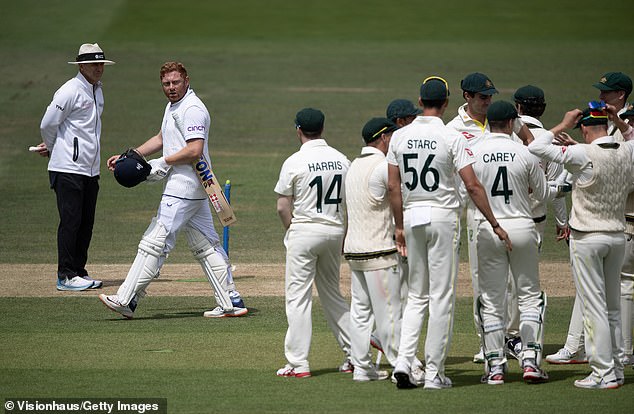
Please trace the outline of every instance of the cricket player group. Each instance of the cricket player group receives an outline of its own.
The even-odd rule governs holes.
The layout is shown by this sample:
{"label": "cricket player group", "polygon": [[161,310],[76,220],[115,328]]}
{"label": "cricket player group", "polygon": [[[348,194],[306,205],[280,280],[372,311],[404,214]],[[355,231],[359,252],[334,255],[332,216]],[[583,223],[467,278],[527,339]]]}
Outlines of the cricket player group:
{"label": "cricket player group", "polygon": [[[473,361],[485,364],[481,383],[500,386],[507,378],[509,358],[517,359],[526,384],[548,382],[543,360],[553,364],[589,363],[591,373],[573,384],[585,389],[614,389],[624,384],[624,370],[632,363],[632,321],[634,294],[634,182],[634,109],[627,102],[633,81],[622,72],[608,72],[593,86],[601,92],[586,108],[568,111],[557,126],[547,130],[540,121],[547,103],[542,89],[528,84],[516,90],[512,102],[491,99],[498,92],[488,75],[477,72],[466,75],[459,85],[465,102],[450,123],[443,122],[450,95],[449,85],[441,76],[429,76],[421,83],[417,105],[406,99],[395,99],[387,107],[385,116],[370,118],[360,131],[364,144],[359,156],[351,162],[323,139],[325,114],[316,108],[301,108],[294,120],[300,148],[283,163],[275,189],[278,214],[286,231],[285,303],[288,326],[284,343],[286,364],[275,373],[280,377],[308,378],[312,375],[308,361],[312,331],[312,290],[314,282],[329,326],[345,357],[339,369],[359,382],[390,379],[398,389],[451,389],[445,366],[452,340],[462,223],[466,223],[469,266],[473,289],[473,318],[480,345]],[[168,101],[159,132],[137,147],[109,158],[107,164],[119,183],[129,188],[147,180],[165,182],[160,207],[139,243],[136,257],[116,295],[98,295],[105,307],[131,319],[150,282],[156,278],[181,229],[213,289],[217,307],[204,312],[205,318],[239,317],[249,313],[234,283],[228,257],[214,229],[207,195],[191,163],[208,158],[209,112],[190,86],[188,72],[180,62],[167,62],[160,68],[160,81]],[[99,174],[100,115],[104,105],[100,79],[105,64],[110,64],[98,44],[83,44],[77,55],[78,75],[57,91],[41,123],[43,142],[31,150],[49,158],[49,177],[57,196],[60,221],[58,232],[58,289],[72,291],[100,288],[103,283],[90,277],[85,268],[92,229]],[[553,355],[542,355],[548,294],[540,288],[539,259],[547,211],[553,211],[557,238],[568,243],[576,297],[566,345]],[[351,269],[351,299],[349,304],[340,292],[341,253]],[[578,143],[565,132],[578,127],[584,140]],[[428,323],[420,358],[418,352],[425,317]],[[391,367],[391,372],[379,369],[382,356]],[[573,200],[569,217],[565,199]],[[146,157],[159,152],[161,157],[146,161]],[[376,348],[379,357],[373,362],[372,347]]]}

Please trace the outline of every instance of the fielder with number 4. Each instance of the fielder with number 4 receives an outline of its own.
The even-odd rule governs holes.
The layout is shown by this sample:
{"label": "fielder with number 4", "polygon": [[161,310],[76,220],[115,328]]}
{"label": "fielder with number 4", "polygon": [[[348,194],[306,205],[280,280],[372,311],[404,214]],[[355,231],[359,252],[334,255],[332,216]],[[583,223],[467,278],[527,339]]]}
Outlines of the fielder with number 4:
{"label": "fielder with number 4", "polygon": [[[161,202],[157,213],[140,241],[137,255],[124,282],[119,288],[116,295],[100,295],[100,300],[110,309],[128,318],[132,318],[139,299],[145,294],[145,289],[153,279],[157,277],[167,255],[174,247],[178,233],[183,230],[193,255],[199,262],[213,289],[218,306],[212,310],[204,312],[204,316],[214,318],[245,315],[248,311],[234,285],[229,261],[226,253],[213,226],[213,221],[207,194],[193,165],[201,159],[209,160],[207,144],[210,124],[210,116],[205,106],[189,86],[189,78],[185,68],[180,62],[167,62],[161,67],[160,77],[164,93],[169,100],[164,113],[160,132],[135,149],[139,156],[144,157],[162,150],[162,157],[148,161],[150,172],[145,172],[147,181],[166,180]],[[120,182],[127,180],[123,171],[142,171],[143,168],[125,168],[127,157],[113,156],[108,161],[108,165]],[[182,125],[176,125],[176,118]]]}

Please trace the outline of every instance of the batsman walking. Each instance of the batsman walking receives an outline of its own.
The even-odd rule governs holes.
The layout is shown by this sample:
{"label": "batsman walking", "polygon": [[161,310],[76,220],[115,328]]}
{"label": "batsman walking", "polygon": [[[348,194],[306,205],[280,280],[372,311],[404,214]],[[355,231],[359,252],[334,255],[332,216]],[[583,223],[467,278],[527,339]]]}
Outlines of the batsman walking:
{"label": "batsman walking", "polygon": [[[152,169],[147,176],[148,181],[166,180],[161,202],[157,213],[139,243],[137,255],[124,282],[119,288],[116,295],[100,295],[100,300],[110,309],[132,319],[139,299],[145,295],[145,289],[153,279],[157,277],[168,254],[174,247],[178,233],[183,230],[193,255],[200,264],[213,289],[218,306],[211,310],[204,312],[204,316],[214,318],[245,315],[248,311],[234,285],[229,260],[214,228],[208,197],[191,163],[203,157],[208,160],[208,139],[210,124],[210,115],[205,106],[190,87],[187,69],[180,62],[167,62],[160,68],[160,77],[164,93],[168,100],[159,133],[149,139],[135,150],[141,156],[147,156],[162,150],[162,157],[148,161]],[[108,159],[108,167],[117,174],[117,162],[121,156],[114,156]],[[182,124],[181,129],[174,119],[179,119]]]}

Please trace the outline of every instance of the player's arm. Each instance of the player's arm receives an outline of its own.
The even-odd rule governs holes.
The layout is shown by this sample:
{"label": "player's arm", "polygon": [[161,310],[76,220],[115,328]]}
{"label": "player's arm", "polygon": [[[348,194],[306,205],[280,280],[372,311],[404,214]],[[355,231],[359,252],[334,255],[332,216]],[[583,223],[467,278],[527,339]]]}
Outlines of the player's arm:
{"label": "player's arm", "polygon": [[286,231],[290,227],[292,218],[293,217],[292,213],[293,205],[293,197],[284,195],[278,194],[277,207],[277,211],[280,218]]}
{"label": "player's arm", "polygon": [[495,233],[507,246],[507,250],[512,250],[512,245],[507,233],[499,224],[497,220],[494,216],[491,208],[484,188],[478,179],[473,169],[471,164],[470,164],[459,170],[459,174],[472,201],[491,225]]}
{"label": "player's arm", "polygon": [[403,228],[403,208],[400,171],[399,166],[390,164],[388,164],[388,192],[389,200],[395,223],[395,240],[397,249],[400,255],[406,257],[407,255],[407,251]]}

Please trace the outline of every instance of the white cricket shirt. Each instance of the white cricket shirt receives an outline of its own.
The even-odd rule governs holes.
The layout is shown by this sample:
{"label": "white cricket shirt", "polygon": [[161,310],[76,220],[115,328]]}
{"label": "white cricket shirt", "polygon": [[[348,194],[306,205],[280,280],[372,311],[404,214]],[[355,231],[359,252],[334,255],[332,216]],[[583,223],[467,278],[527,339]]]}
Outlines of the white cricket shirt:
{"label": "white cricket shirt", "polygon": [[[211,122],[209,112],[204,104],[190,88],[182,99],[175,103],[168,103],[165,110],[161,128],[163,143],[163,157],[168,156],[178,152],[186,146],[186,140],[197,139],[204,139],[203,152],[207,160],[211,161],[208,150],[208,139]],[[186,199],[205,199],[207,196],[194,169],[191,164],[182,164],[180,165],[173,165],[167,178],[163,194]],[[172,113],[177,113],[183,125],[185,132],[184,138],[177,128]]]}
{"label": "white cricket shirt", "polygon": [[[485,140],[481,141],[473,151],[477,160],[473,167],[487,194],[492,211],[497,219],[514,218],[533,218],[529,188],[532,192],[532,198],[540,202],[546,199],[549,192],[544,173],[539,164],[539,159],[530,153],[526,147],[512,140],[510,136],[502,133],[490,133]],[[480,220],[485,218],[477,208],[474,217]]]}
{"label": "white cricket shirt", "polygon": [[349,160],[341,153],[328,145],[324,139],[312,139],[303,144],[297,152],[292,155],[283,163],[277,183],[274,190],[277,194],[293,197],[293,217],[291,223],[316,223],[339,226],[343,226],[345,222],[345,214],[344,189],[346,174],[350,164]]}
{"label": "white cricket shirt", "polygon": [[418,116],[412,123],[395,131],[392,136],[387,156],[388,164],[399,167],[402,185],[403,209],[419,206],[427,206],[451,209],[456,209],[460,207],[460,203],[457,186],[458,172],[475,161],[466,141],[458,132],[444,125],[439,117]]}

